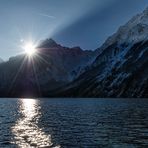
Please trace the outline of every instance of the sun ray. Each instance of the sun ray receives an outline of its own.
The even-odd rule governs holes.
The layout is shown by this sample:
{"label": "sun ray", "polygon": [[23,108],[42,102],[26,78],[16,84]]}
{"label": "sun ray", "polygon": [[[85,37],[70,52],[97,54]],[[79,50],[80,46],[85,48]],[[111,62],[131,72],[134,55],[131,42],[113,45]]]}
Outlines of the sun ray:
{"label": "sun ray", "polygon": [[37,53],[37,57],[45,63],[49,65],[50,65],[50,63],[38,54]]}

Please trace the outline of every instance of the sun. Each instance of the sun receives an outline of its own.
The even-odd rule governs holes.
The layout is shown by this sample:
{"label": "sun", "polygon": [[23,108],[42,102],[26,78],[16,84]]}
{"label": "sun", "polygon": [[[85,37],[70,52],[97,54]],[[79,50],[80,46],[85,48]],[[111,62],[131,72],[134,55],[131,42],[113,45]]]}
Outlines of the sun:
{"label": "sun", "polygon": [[23,45],[23,50],[24,48],[25,52],[28,56],[32,56],[35,55],[36,51],[36,47],[34,43],[33,45],[33,42],[28,42]]}

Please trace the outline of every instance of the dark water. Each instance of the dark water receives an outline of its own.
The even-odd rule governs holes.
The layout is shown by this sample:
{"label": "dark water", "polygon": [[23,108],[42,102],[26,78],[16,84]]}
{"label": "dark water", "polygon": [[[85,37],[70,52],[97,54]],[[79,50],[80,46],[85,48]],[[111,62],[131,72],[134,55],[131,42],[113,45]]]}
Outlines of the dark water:
{"label": "dark water", "polygon": [[35,99],[37,100],[29,99],[0,99],[0,148],[13,148],[17,147],[28,148],[32,147],[71,148],[127,148],[148,148],[148,99],[135,100],[137,99],[95,99]]}

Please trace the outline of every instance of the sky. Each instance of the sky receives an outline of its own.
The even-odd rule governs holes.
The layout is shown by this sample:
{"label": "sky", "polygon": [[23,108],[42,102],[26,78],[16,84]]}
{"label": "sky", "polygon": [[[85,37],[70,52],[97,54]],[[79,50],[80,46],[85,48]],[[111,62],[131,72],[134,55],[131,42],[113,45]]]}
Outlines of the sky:
{"label": "sky", "polygon": [[142,12],[148,5],[148,0],[84,0],[0,0],[0,58],[7,60],[12,56],[19,54],[23,51],[22,47],[22,43],[32,40],[33,42],[37,43],[47,38],[52,38],[59,43],[65,46],[71,47],[75,46],[79,46],[85,50],[94,50],[99,47],[102,43],[122,25],[126,23],[130,18],[138,13]]}

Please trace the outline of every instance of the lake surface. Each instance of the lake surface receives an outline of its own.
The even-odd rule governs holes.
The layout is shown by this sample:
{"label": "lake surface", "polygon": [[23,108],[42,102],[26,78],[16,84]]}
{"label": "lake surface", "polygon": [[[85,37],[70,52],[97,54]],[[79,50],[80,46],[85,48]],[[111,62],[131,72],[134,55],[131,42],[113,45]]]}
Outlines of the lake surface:
{"label": "lake surface", "polygon": [[148,99],[135,100],[137,99],[69,99],[0,99],[0,148],[11,148],[15,147],[26,148],[34,147],[65,148],[127,148],[140,148],[138,147],[147,148],[148,146]]}

